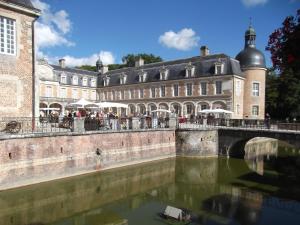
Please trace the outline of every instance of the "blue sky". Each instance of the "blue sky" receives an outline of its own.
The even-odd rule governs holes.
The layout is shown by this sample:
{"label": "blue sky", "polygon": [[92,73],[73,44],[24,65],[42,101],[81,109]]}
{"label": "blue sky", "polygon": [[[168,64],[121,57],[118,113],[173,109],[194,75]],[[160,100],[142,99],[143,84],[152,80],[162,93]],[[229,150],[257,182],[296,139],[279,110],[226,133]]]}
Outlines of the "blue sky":
{"label": "blue sky", "polygon": [[296,10],[300,8],[300,0],[211,0],[207,1],[193,0],[87,0],[32,0],[36,7],[41,8],[43,13],[36,25],[36,30],[39,56],[48,58],[50,62],[56,62],[58,58],[65,58],[68,66],[77,66],[83,64],[94,64],[98,56],[106,63],[120,63],[123,56],[129,53],[152,53],[161,57],[165,60],[169,60],[199,55],[199,47],[206,44],[212,53],[224,53],[234,57],[244,47],[244,33],[249,24],[249,17],[252,17],[253,25],[257,33],[257,48],[265,53],[268,65],[271,65],[269,53],[264,51],[269,36],[273,30],[279,27],[286,16],[296,14]]}

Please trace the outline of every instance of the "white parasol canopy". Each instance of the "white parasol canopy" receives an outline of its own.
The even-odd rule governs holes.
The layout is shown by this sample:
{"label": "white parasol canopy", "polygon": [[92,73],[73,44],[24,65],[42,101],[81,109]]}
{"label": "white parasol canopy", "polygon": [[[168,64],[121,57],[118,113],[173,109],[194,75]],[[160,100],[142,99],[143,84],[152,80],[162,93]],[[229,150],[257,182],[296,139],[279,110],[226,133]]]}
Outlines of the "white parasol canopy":
{"label": "white parasol canopy", "polygon": [[87,107],[90,106],[97,106],[95,103],[88,101],[83,98],[82,97],[79,101],[72,103],[69,104],[68,107],[81,108]]}
{"label": "white parasol canopy", "polygon": [[203,113],[220,113],[229,114],[233,114],[233,112],[231,111],[226,110],[222,109],[205,109],[198,112]]}
{"label": "white parasol canopy", "polygon": [[109,108],[113,107],[120,108],[128,108],[128,105],[126,104],[114,102],[100,102],[95,104],[100,108]]}
{"label": "white parasol canopy", "polygon": [[152,111],[151,110],[151,114],[153,112],[162,112],[171,113],[171,111],[170,110],[162,109],[157,109]]}
{"label": "white parasol canopy", "polygon": [[39,109],[45,111],[52,110],[57,110],[57,111],[61,109],[59,108],[52,108],[49,107],[45,108],[41,108]]}

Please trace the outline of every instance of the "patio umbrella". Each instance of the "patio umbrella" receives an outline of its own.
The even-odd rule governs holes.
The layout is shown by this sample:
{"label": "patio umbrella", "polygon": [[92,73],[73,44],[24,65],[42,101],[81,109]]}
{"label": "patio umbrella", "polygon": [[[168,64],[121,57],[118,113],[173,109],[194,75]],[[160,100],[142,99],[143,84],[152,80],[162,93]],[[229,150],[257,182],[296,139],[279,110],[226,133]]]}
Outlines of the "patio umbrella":
{"label": "patio umbrella", "polygon": [[157,109],[152,111],[151,110],[151,114],[153,112],[164,112],[171,113],[171,111],[170,110],[162,109]]}
{"label": "patio umbrella", "polygon": [[229,114],[233,114],[233,112],[231,111],[226,110],[222,109],[205,109],[198,112],[203,113],[220,113]]}
{"label": "patio umbrella", "polygon": [[72,103],[69,104],[68,107],[81,108],[87,107],[90,106],[97,106],[95,103],[88,101],[83,98],[82,97],[79,101]]}
{"label": "patio umbrella", "polygon": [[128,105],[126,104],[114,102],[100,102],[95,104],[100,108],[109,108],[113,107],[120,108],[128,108]]}

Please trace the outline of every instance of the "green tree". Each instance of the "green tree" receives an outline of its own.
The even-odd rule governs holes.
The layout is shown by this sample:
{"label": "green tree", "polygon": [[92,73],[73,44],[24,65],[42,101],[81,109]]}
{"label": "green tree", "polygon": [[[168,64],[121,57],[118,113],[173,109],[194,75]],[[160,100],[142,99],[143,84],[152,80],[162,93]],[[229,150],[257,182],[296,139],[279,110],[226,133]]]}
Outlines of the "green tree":
{"label": "green tree", "polygon": [[[276,110],[275,114],[279,118],[283,119],[287,117],[300,117],[300,43],[300,9],[299,9],[296,16],[289,16],[283,21],[282,26],[274,31],[269,37],[268,46],[267,44],[266,50],[270,51],[272,63],[275,70],[278,74],[278,77],[274,76],[267,76],[266,93],[267,105],[267,109],[272,110]],[[277,94],[273,93],[277,90]]]}
{"label": "green tree", "polygon": [[[135,65],[135,61],[141,58],[143,59],[145,64],[160,62],[162,61],[162,58],[160,56],[156,56],[152,54],[141,53],[139,54],[127,54],[126,56],[122,57],[123,64],[112,64],[108,65],[109,71],[123,68],[128,67],[134,67]],[[75,68],[82,69],[92,71],[96,71],[96,66],[84,65],[80,66]]]}

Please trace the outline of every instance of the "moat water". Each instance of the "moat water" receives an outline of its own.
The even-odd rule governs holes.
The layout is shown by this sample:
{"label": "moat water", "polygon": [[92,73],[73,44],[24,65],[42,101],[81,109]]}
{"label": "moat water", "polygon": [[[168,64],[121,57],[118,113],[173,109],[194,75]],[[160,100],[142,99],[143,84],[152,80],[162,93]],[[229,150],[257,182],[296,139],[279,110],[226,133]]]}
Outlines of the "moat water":
{"label": "moat water", "polygon": [[275,224],[300,225],[300,151],[292,147],[274,140],[259,139],[249,143],[245,149],[245,159],[224,158],[226,157],[201,159],[191,158],[177,158],[112,170],[29,186],[27,187],[0,192],[0,225],[126,225],[145,225],[166,224],[158,219],[157,214],[165,209],[168,205],[176,207],[189,209],[192,213],[195,220],[194,224],[208,225],[221,224]]}

